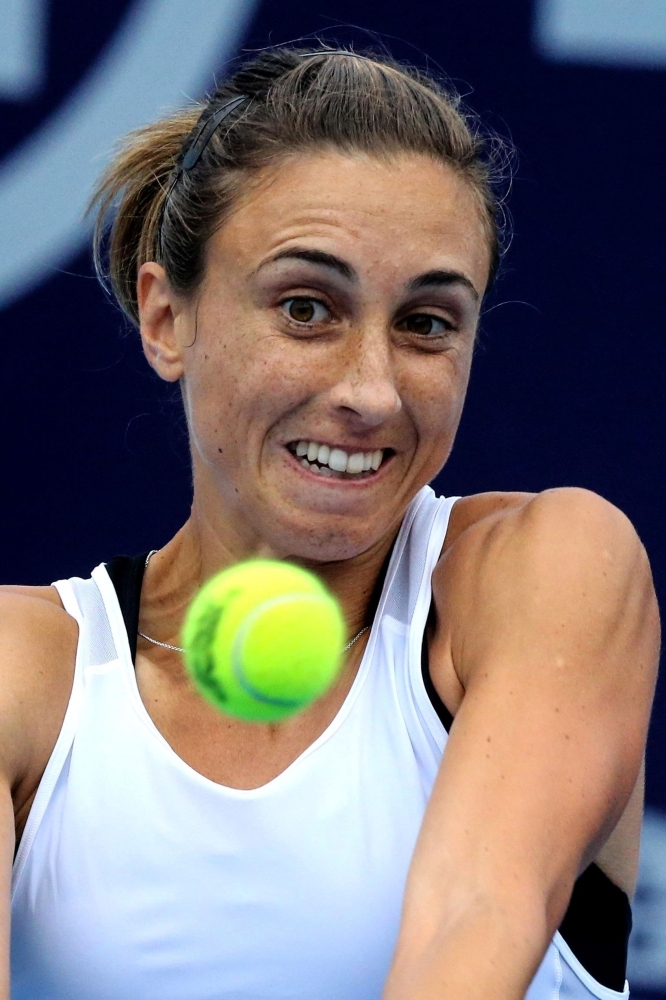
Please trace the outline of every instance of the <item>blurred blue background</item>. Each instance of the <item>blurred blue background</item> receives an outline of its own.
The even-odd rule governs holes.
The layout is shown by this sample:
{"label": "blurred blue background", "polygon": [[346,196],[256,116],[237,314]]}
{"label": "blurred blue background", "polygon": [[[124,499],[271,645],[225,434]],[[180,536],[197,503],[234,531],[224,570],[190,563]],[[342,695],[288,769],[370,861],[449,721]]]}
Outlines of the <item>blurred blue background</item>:
{"label": "blurred blue background", "polygon": [[[162,545],[188,514],[189,484],[186,440],[177,394],[149,373],[136,338],[92,278],[84,209],[91,185],[119,135],[202,92],[236,52],[316,34],[361,46],[386,45],[394,55],[446,73],[491,126],[513,139],[520,154],[511,200],[515,235],[502,275],[487,305],[467,408],[454,454],[436,485],[450,495],[497,489],[538,490],[557,485],[581,485],[599,492],[628,513],[648,548],[660,596],[666,595],[665,481],[662,455],[666,429],[664,299],[666,3],[662,0],[397,0],[111,0],[101,5],[69,0],[0,0],[0,379],[5,472],[0,523],[0,580],[36,584],[79,573],[120,552],[136,552]],[[666,685],[661,685],[652,725],[648,761],[648,803],[631,956],[633,997],[666,997]]]}

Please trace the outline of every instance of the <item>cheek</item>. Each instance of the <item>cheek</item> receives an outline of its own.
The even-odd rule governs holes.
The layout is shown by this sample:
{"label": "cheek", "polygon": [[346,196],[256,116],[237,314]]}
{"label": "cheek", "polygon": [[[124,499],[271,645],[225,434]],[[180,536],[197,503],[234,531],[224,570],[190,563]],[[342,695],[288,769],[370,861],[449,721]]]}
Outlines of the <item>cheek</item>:
{"label": "cheek", "polygon": [[220,339],[209,347],[199,345],[197,356],[193,357],[185,378],[188,415],[191,430],[200,450],[214,453],[252,444],[254,438],[260,444],[267,430],[280,419],[303,404],[318,388],[313,384],[317,373],[281,337],[261,335],[258,331],[244,330],[242,334]]}
{"label": "cheek", "polygon": [[423,366],[419,372],[413,372],[410,381],[411,412],[422,439],[432,440],[436,447],[439,443],[446,448],[449,437],[454,434],[459,423],[469,381],[470,367],[470,352],[466,351],[454,358],[444,357],[433,357],[427,360],[433,363]]}

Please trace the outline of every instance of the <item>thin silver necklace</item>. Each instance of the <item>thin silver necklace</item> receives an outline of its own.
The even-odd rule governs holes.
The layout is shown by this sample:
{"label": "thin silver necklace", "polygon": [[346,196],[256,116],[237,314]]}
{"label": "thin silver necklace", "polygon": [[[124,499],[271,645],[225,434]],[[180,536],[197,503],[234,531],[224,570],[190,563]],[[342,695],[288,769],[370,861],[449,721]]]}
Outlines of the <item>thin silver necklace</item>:
{"label": "thin silver necklace", "polygon": [[[137,634],[144,639],[157,646],[181,653],[185,652],[184,648],[163,642],[157,640],[138,630]],[[369,630],[370,626],[365,626],[348,642],[344,648],[343,652],[347,652],[365,632]],[[150,560],[157,550],[151,550],[146,558],[145,567],[147,567]]]}

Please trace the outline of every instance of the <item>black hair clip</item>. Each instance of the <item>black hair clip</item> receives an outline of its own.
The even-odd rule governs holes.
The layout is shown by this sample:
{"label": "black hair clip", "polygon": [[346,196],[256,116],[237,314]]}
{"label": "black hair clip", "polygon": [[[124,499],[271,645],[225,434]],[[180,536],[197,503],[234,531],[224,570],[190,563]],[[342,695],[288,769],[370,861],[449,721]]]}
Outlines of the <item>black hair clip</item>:
{"label": "black hair clip", "polygon": [[189,171],[197,164],[212,136],[219,126],[240,104],[249,99],[247,95],[242,95],[231,100],[209,117],[205,121],[201,126],[191,145],[185,154],[179,168],[184,171]]}

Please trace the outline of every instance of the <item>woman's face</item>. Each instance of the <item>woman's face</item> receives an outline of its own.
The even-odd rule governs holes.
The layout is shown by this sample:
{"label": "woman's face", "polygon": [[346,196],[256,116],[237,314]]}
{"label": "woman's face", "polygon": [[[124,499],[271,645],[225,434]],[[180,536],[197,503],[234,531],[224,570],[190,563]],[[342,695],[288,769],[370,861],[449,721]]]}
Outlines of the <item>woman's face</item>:
{"label": "woman's face", "polygon": [[405,154],[387,159],[322,151],[296,157],[262,175],[240,198],[228,220],[209,242],[204,282],[193,300],[182,304],[174,295],[156,322],[160,283],[142,276],[142,328],[147,354],[159,373],[170,379],[182,378],[194,467],[195,501],[240,557],[260,549],[305,560],[332,561],[351,558],[376,546],[393,533],[413,495],[436,475],[448,457],[458,425],[468,381],[476,328],[489,265],[488,242],[478,204],[467,183],[450,169],[421,155]]}

